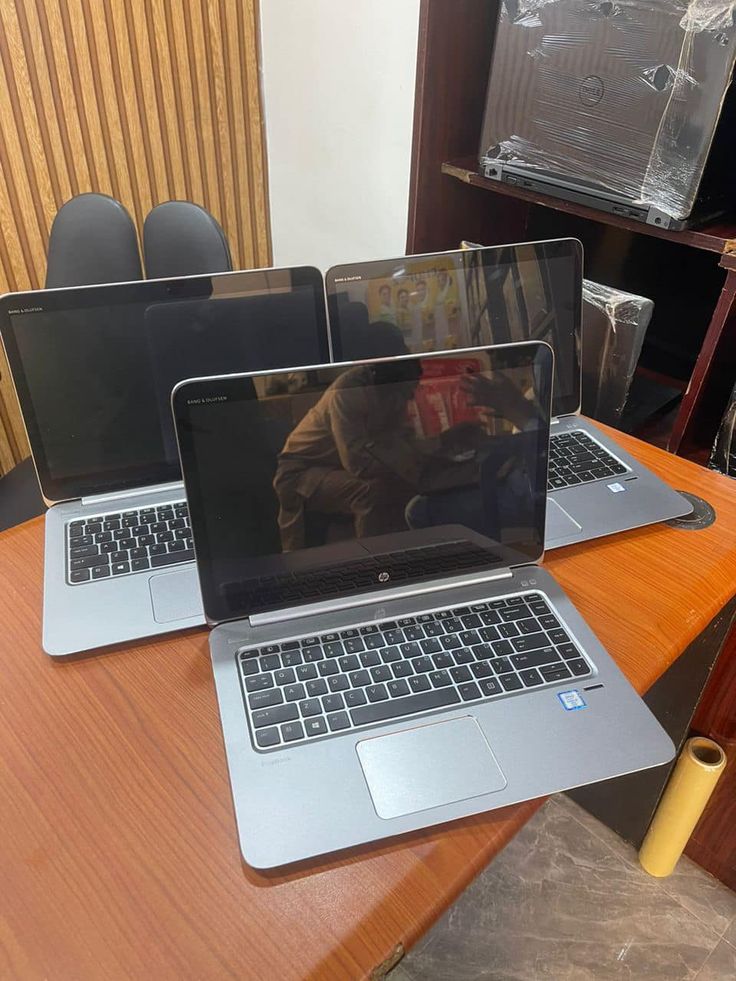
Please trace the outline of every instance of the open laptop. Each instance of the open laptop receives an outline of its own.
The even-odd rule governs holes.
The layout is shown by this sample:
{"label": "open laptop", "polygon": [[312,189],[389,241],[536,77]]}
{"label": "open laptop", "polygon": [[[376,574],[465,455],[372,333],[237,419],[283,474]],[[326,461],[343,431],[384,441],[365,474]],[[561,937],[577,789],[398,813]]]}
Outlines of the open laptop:
{"label": "open laptop", "polygon": [[175,387],[172,398],[206,617],[212,626],[211,651],[242,854],[250,865],[261,868],[278,866],[658,764],[671,759],[675,748],[554,580],[538,564],[543,550],[552,353],[546,344],[524,344],[315,368],[300,391],[284,393],[283,375],[261,373],[189,380]]}
{"label": "open laptop", "polygon": [[46,516],[43,629],[43,647],[49,655],[64,655],[201,624],[204,620],[191,543],[191,534],[170,409],[170,396],[174,383],[195,373],[280,367],[329,358],[322,275],[315,269],[304,267],[10,294],[0,300],[0,326],[43,495],[50,508]]}
{"label": "open laptop", "polygon": [[398,325],[408,352],[536,339],[550,343],[555,353],[546,546],[550,549],[690,514],[691,504],[656,477],[581,414],[581,351],[582,245],[575,239],[563,239],[347,264],[331,268],[326,275],[331,337],[334,359],[394,354],[381,348],[383,335],[371,329],[379,321]]}

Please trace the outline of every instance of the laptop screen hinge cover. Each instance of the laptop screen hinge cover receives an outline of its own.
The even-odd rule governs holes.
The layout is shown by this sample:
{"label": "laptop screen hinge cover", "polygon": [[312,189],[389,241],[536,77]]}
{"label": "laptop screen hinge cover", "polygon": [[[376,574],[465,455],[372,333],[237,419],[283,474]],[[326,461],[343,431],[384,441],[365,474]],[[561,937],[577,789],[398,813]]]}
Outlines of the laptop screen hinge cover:
{"label": "laptop screen hinge cover", "polygon": [[140,487],[123,491],[116,491],[104,494],[85,497],[81,498],[81,505],[97,505],[141,496],[149,494],[156,494],[167,491],[184,494],[184,488],[182,482],[169,483]]}
{"label": "laptop screen hinge cover", "polygon": [[381,591],[292,607],[287,609],[251,615],[248,619],[250,626],[255,627],[273,624],[373,604],[422,596],[451,589],[512,578],[514,572],[510,569],[506,569],[501,572],[462,579],[448,579],[425,586],[401,587],[391,591]]}

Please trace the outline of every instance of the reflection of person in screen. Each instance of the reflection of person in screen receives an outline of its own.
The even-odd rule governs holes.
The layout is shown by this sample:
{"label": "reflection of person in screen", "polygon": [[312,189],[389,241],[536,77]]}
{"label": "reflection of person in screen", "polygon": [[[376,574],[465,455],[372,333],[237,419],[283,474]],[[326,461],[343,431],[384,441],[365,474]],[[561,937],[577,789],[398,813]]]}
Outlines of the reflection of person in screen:
{"label": "reflection of person in screen", "polygon": [[388,323],[396,323],[396,315],[392,301],[392,291],[389,285],[385,284],[380,286],[378,290],[379,304],[378,314],[376,319]]}
{"label": "reflection of person in screen", "polygon": [[435,332],[435,318],[431,294],[424,279],[416,280],[412,299],[416,312],[418,313],[421,325],[421,341],[436,341]]}
{"label": "reflection of person in screen", "polygon": [[[280,503],[279,522],[283,550],[288,551],[306,546],[306,520],[309,514],[351,518],[357,538],[406,530],[404,510],[416,487],[415,480],[423,465],[418,439],[408,425],[407,408],[418,382],[418,364],[414,361],[389,362],[351,367],[340,375],[290,434],[279,457],[274,485]],[[364,334],[364,349],[377,348],[385,355],[407,353],[400,333],[394,325],[373,322]]]}
{"label": "reflection of person in screen", "polygon": [[411,334],[412,326],[412,322],[411,311],[409,307],[409,291],[405,288],[400,288],[397,293],[396,323],[402,331],[405,336]]}

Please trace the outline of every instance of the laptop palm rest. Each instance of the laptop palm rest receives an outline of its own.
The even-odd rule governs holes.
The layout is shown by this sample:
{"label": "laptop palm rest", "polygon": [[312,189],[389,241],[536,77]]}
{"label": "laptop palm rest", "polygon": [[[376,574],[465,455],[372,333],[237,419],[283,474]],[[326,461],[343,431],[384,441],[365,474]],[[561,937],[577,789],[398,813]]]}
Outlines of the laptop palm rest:
{"label": "laptop palm rest", "polygon": [[582,530],[582,526],[560,505],[553,498],[548,496],[546,506],[545,544],[561,541],[575,536]]}
{"label": "laptop palm rest", "polygon": [[186,568],[155,575],[150,578],[149,583],[154,618],[157,623],[165,623],[195,617],[204,617],[199,582],[194,564]]}
{"label": "laptop palm rest", "polygon": [[507,782],[476,720],[470,716],[433,724],[425,725],[362,741],[357,744],[357,752],[376,812],[384,820],[503,790]]}

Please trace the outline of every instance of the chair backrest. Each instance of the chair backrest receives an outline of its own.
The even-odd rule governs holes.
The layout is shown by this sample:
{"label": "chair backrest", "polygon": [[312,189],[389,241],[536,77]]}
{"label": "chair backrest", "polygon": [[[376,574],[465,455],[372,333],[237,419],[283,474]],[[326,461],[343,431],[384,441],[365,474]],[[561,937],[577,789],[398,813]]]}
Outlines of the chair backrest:
{"label": "chair backrest", "polygon": [[228,241],[220,225],[208,211],[199,205],[185,201],[170,201],[157,205],[146,217],[143,232],[143,248],[146,277],[150,279],[231,271],[233,267]]}
{"label": "chair backrest", "polygon": [[49,240],[45,288],[54,288],[115,282],[124,282],[142,279],[142,268],[135,226],[125,208],[111,196],[95,193],[85,193],[72,198],[59,209],[52,226]]}
{"label": "chair backrest", "polygon": [[621,419],[654,306],[649,299],[584,280],[583,285],[582,360],[582,412],[599,421],[615,426]]}

